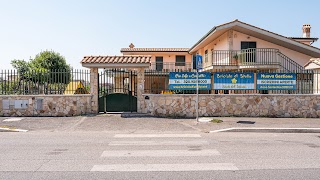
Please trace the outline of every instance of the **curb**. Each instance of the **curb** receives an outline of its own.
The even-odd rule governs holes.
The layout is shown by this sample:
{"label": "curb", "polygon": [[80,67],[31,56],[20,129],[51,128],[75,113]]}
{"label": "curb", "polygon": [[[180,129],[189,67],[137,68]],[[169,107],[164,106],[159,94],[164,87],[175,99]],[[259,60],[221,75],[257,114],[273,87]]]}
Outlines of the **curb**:
{"label": "curb", "polygon": [[149,114],[141,113],[122,113],[121,116],[123,118],[155,118],[155,117]]}
{"label": "curb", "polygon": [[269,133],[320,133],[320,128],[225,128],[227,129],[222,129],[218,130],[210,131],[210,133],[229,132],[252,132]]}

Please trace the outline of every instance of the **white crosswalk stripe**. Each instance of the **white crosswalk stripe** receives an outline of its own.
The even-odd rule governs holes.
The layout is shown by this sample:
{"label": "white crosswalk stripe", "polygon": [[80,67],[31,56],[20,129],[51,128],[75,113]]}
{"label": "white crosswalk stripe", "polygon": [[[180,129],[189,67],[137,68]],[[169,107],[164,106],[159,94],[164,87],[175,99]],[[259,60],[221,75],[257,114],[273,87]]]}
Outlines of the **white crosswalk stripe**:
{"label": "white crosswalk stripe", "polygon": [[[116,141],[112,141],[108,144],[111,149],[103,151],[101,158],[110,160],[111,164],[102,164],[94,165],[91,171],[123,172],[124,171],[131,172],[164,171],[203,171],[226,170],[239,170],[233,163],[218,163],[214,162],[214,157],[221,156],[220,152],[215,149],[203,148],[210,144],[207,140],[198,139],[202,137],[198,134],[115,134]],[[184,163],[178,160],[184,157],[188,157],[190,162],[192,162],[194,158],[196,163]],[[143,158],[143,162],[138,159],[136,158]],[[202,156],[202,160],[197,160]],[[182,138],[178,140],[177,138]],[[121,163],[116,163],[120,161]]]}
{"label": "white crosswalk stripe", "polygon": [[189,141],[113,141],[109,143],[109,146],[152,146],[169,145],[175,146],[192,145],[208,145],[208,142],[206,141],[198,141],[193,140]]}
{"label": "white crosswalk stripe", "polygon": [[130,150],[110,151],[104,151],[101,156],[102,157],[166,157],[185,156],[211,156],[220,155],[220,153],[216,150],[215,149],[195,150],[189,149],[191,150],[140,150],[134,151]]}
{"label": "white crosswalk stripe", "polygon": [[103,165],[96,165],[90,170],[93,171],[122,171],[128,172],[149,171],[200,171],[221,170],[238,170],[238,168],[231,163],[205,163],[201,164],[123,164]]}
{"label": "white crosswalk stripe", "polygon": [[157,138],[155,137],[160,138],[171,138],[169,137],[176,138],[199,138],[202,136],[198,134],[117,134],[113,137],[118,138]]}

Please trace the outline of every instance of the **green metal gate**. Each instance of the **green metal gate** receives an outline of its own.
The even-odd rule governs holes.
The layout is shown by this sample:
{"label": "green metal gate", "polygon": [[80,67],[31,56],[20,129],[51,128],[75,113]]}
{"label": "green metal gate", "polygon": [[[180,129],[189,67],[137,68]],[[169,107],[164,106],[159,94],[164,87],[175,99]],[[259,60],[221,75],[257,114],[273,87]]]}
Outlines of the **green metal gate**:
{"label": "green metal gate", "polygon": [[128,71],[124,69],[104,69],[104,71],[99,74],[99,112],[137,112],[137,99],[136,94],[137,84],[137,77],[135,71]]}

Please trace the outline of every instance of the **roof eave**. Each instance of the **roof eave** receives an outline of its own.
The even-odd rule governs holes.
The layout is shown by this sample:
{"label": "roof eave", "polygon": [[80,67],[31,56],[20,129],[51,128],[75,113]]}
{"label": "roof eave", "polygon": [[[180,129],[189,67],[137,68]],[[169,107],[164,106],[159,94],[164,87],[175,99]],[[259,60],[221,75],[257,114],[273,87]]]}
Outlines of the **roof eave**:
{"label": "roof eave", "polygon": [[151,63],[82,63],[81,61],[82,66],[88,68],[149,68],[150,64]]}
{"label": "roof eave", "polygon": [[213,34],[216,29],[216,26],[214,26],[211,30],[200,39],[197,43],[192,46],[188,52],[190,53],[194,52],[193,51],[198,45],[212,34]]}
{"label": "roof eave", "polygon": [[299,48],[302,48],[309,51],[311,51],[307,54],[314,57],[320,56],[320,49],[316,48],[317,47],[310,46],[284,36],[274,33],[268,31],[242,22],[237,20],[236,21],[232,21],[232,22],[217,26],[213,28],[204,36],[193,46],[190,48],[189,52],[190,54],[194,52],[204,41],[217,31],[233,27],[237,27],[244,28],[262,35],[265,36],[284,42],[282,43],[287,43]]}
{"label": "roof eave", "polygon": [[240,23],[237,25],[243,28],[246,28],[252,31],[254,31],[258,33],[272,38],[277,39],[281,41],[286,43],[291,44],[297,47],[306,49],[315,53],[316,55],[316,53],[320,55],[320,49],[318,49],[312,46],[307,45],[302,43],[277,34],[269,32],[265,30],[254,27],[255,26],[248,25],[244,23]]}
{"label": "roof eave", "polygon": [[239,24],[239,22],[236,18],[236,20],[230,22],[217,26],[215,26],[206,34],[194,45],[190,48],[189,53],[190,53],[194,52],[197,47],[208,38],[213,34],[218,31],[221,30],[226,29],[230,27],[235,26]]}
{"label": "roof eave", "polygon": [[190,51],[121,51],[123,50],[120,51],[121,53],[126,52],[184,52],[188,53]]}

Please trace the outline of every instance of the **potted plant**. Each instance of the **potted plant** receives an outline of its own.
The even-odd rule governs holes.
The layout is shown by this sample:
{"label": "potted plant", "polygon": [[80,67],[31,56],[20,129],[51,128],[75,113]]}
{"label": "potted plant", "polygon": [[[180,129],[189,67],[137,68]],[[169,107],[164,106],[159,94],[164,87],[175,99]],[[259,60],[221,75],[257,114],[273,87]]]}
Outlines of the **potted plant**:
{"label": "potted plant", "polygon": [[233,57],[232,65],[238,65],[238,57],[239,59],[237,52]]}

